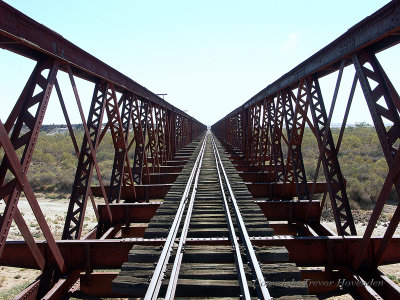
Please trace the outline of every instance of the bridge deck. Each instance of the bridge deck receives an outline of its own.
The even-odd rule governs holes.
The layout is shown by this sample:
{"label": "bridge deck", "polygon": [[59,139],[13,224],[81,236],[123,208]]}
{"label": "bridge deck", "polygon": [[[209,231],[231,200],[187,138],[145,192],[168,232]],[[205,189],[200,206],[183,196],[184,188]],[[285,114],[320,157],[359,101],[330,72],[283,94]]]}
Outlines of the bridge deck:
{"label": "bridge deck", "polygon": [[[242,293],[237,270],[235,255],[232,245],[209,245],[209,240],[230,237],[229,226],[223,200],[211,138],[211,134],[207,134],[205,150],[193,204],[187,237],[198,241],[195,245],[185,245],[176,290],[176,297],[223,297],[238,298]],[[294,263],[289,263],[289,254],[285,247],[264,246],[255,248],[256,255],[261,264],[264,281],[272,297],[295,296],[300,299],[307,295],[307,283],[300,280],[300,272]],[[113,289],[115,293],[138,297],[143,297],[149,287],[149,280],[152,276],[163,248],[158,246],[146,245],[135,245],[129,253],[129,261],[124,263],[118,276],[113,282]],[[275,234],[259,206],[255,203],[253,198],[232,164],[222,146],[217,142],[220,154],[249,236],[254,237],[267,237]],[[197,149],[192,153],[188,162],[167,194],[164,200],[149,223],[144,233],[144,238],[152,239],[159,238],[166,239],[170,231],[193,166],[201,146],[201,141],[196,141]],[[164,297],[168,287],[179,240],[178,237],[173,248],[163,278],[159,296]],[[251,268],[245,263],[244,268],[251,296],[257,298],[257,292],[252,275]],[[240,252],[243,261],[247,262],[245,247],[241,246]],[[240,235],[236,216],[233,220],[236,236]],[[183,226],[178,226],[179,230],[177,236],[181,237]],[[184,215],[189,210],[186,205]],[[232,206],[229,211],[234,215]],[[244,242],[239,239],[240,244]]]}
{"label": "bridge deck", "polygon": [[[393,0],[351,28],[338,38],[265,88],[213,125],[210,129],[218,139],[216,146],[209,135],[207,145],[196,138],[206,130],[206,126],[137,83],[65,39],[58,34],[0,0],[0,47],[37,62],[7,118],[0,121],[0,202],[4,208],[0,215],[0,265],[43,270],[41,275],[15,298],[22,299],[60,299],[64,297],[103,297],[142,296],[146,299],[161,297],[171,300],[174,296],[232,298],[307,297],[306,292],[320,296],[342,289],[364,299],[400,299],[400,287],[379,270],[380,265],[400,263],[400,237],[394,234],[400,225],[400,202],[392,215],[383,236],[372,236],[393,188],[400,196],[400,98],[396,86],[384,69],[377,54],[400,43],[400,1]],[[78,162],[73,182],[61,240],[56,240],[51,224],[45,216],[31,184],[35,151],[49,102],[58,99]],[[379,194],[363,236],[357,234],[348,192],[355,183],[343,173],[340,165],[341,147],[354,97],[360,87],[373,122],[388,172],[370,183]],[[79,144],[63,96],[65,84],[70,85],[83,125],[83,139]],[[102,170],[98,154],[103,138],[110,135],[112,140],[113,164],[111,170]],[[338,138],[330,129],[336,101],[348,94],[346,109]],[[303,135],[306,130],[313,134],[315,150],[311,164],[316,166],[310,177],[302,151]],[[42,235],[39,239],[32,230],[31,216],[23,215],[18,206],[21,194],[26,196]],[[324,77],[336,83],[329,111],[322,95],[326,87],[319,82]],[[336,233],[319,222],[326,203],[330,207],[329,214],[334,218]],[[85,214],[91,203],[98,222],[88,233]],[[94,87],[88,115],[83,112],[81,98],[90,87]],[[14,222],[24,241],[7,240]],[[347,78],[354,75],[352,85],[340,84]],[[76,87],[77,78],[91,84]],[[65,73],[67,81],[59,84],[60,73]],[[105,172],[111,180],[103,180]]]}

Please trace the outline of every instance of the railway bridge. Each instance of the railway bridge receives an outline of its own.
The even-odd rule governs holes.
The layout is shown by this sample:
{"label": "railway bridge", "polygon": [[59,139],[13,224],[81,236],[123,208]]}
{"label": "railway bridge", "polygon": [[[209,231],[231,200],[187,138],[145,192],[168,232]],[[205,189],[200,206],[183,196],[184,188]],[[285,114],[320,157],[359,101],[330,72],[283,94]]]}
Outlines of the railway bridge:
{"label": "railway bridge", "polygon": [[[353,295],[367,299],[400,299],[400,287],[379,270],[378,266],[400,263],[400,237],[394,235],[400,220],[400,204],[396,208],[383,236],[372,235],[391,190],[400,191],[400,156],[398,140],[400,136],[400,98],[393,84],[377,58],[377,54],[397,45],[400,40],[400,1],[393,1],[352,27],[348,31],[274,82],[209,128],[139,84],[4,2],[0,1],[0,47],[33,60],[36,64],[8,118],[0,121],[0,143],[2,151],[0,170],[0,197],[4,206],[0,220],[0,265],[41,270],[41,275],[18,295],[17,299],[106,298],[161,298],[304,299],[322,297],[343,288]],[[62,239],[55,238],[30,182],[29,169],[52,92],[57,95],[78,162],[64,221]],[[347,190],[347,182],[339,163],[340,148],[357,85],[361,89],[373,121],[388,171],[364,233],[357,232]],[[332,135],[331,120],[341,87],[343,71],[350,69],[355,70],[339,135]],[[78,141],[70,120],[62,89],[57,76],[66,73],[83,125],[83,140]],[[108,132],[112,137],[114,159],[109,182],[103,182],[96,153]],[[311,130],[317,150],[315,177],[307,179],[301,148],[305,129]],[[43,234],[44,240],[35,238],[18,206],[21,193],[26,197]],[[83,110],[76,78],[93,83],[93,95],[87,116]],[[324,76],[336,76],[336,83],[329,111],[322,97],[320,82]],[[86,234],[82,234],[88,205],[95,211],[97,225]],[[321,212],[328,202],[337,230],[331,230],[321,222]],[[14,221],[21,234],[22,241],[6,239]]]}

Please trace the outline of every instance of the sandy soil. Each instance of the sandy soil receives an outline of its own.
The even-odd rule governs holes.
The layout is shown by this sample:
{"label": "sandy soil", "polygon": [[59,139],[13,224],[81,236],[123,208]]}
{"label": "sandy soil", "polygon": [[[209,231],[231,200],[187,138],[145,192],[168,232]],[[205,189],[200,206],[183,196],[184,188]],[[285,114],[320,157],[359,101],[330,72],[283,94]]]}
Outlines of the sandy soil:
{"label": "sandy soil", "polygon": [[[386,204],[378,221],[373,232],[373,235],[383,235],[385,232],[394,213],[396,206],[392,204]],[[372,212],[372,210],[353,210],[353,217],[356,223],[356,227],[357,235],[363,235],[365,231]],[[324,211],[322,215],[321,222],[334,232],[337,233],[336,227],[332,215],[329,211]],[[400,235],[400,228],[399,226],[395,232],[395,235]]]}
{"label": "sandy soil", "polygon": [[40,275],[41,271],[37,270],[33,270],[20,268],[4,267],[0,267],[0,299],[10,299],[16,295],[36,279]]}
{"label": "sandy soil", "polygon": [[328,297],[320,298],[318,299],[334,300],[332,299],[339,300],[347,300],[354,299],[351,295],[347,294],[340,295],[336,294],[333,295]]}
{"label": "sandy soil", "polygon": [[[0,299],[11,299],[31,283],[40,275],[41,271],[27,269],[6,267],[2,266],[0,269]],[[38,196],[38,201],[52,232],[56,239],[61,239],[66,212],[68,208],[69,199],[47,199],[42,196]],[[44,240],[41,230],[35,218],[27,200],[23,197],[21,197],[18,203],[19,209],[32,233],[33,237],[37,240]],[[89,202],[85,218],[84,227],[81,234],[84,235],[90,231],[97,224],[97,220],[91,204]],[[13,223],[8,236],[8,240],[23,240],[19,230],[15,223]],[[4,204],[0,206],[1,213],[4,209]],[[95,199],[98,204],[103,203],[99,199]]]}
{"label": "sandy soil", "polygon": [[[39,196],[38,199],[41,208],[52,233],[56,239],[60,239],[62,234],[66,212],[68,208],[69,200],[65,198],[61,199],[49,199]],[[21,198],[18,203],[19,209],[32,233],[33,237],[43,241],[44,237],[34,215],[26,198],[22,197]],[[94,211],[90,202],[88,202],[85,217],[84,227],[82,231],[82,236],[89,232],[97,223],[97,220]],[[8,236],[8,240],[23,240],[19,230],[14,221]],[[103,202],[99,199],[95,199],[97,204],[101,204]],[[4,204],[0,204],[0,211],[4,210]]]}

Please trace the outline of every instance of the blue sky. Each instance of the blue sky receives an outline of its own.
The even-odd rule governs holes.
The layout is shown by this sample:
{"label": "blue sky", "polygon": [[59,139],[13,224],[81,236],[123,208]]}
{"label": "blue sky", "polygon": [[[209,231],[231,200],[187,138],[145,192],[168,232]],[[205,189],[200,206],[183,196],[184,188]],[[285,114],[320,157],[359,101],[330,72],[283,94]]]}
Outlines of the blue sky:
{"label": "blue sky", "polygon": [[[341,1],[127,1],[77,1],[7,0],[9,4],[60,34],[77,45],[156,93],[167,93],[166,100],[209,126],[249,99],[256,93],[339,36],[352,26],[387,3],[389,1]],[[0,118],[4,122],[35,64],[6,50],[0,50],[0,87],[2,91],[2,108]],[[392,57],[400,52],[395,46],[378,57],[395,85],[399,78],[400,64]],[[340,94],[333,122],[341,122],[353,71],[349,69],[344,78],[343,90]],[[367,108],[358,90],[349,122],[364,121],[371,123]],[[47,124],[64,122],[56,98],[52,97],[45,120]],[[321,80],[325,100],[329,105],[335,81],[334,75]],[[80,119],[67,85],[65,95],[72,122],[79,123]],[[82,100],[87,108],[91,97],[91,85],[78,81]],[[60,78],[62,87],[64,81]]]}

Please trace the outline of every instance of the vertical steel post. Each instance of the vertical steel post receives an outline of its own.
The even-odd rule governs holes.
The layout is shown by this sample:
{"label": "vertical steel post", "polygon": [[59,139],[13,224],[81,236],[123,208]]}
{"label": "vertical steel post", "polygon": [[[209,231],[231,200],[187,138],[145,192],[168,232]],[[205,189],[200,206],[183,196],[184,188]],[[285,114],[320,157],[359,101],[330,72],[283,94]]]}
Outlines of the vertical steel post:
{"label": "vertical steel post", "polygon": [[[26,177],[37,141],[49,100],[56,78],[59,67],[59,62],[52,60],[38,62],[14,108],[9,117],[5,127],[0,121],[1,133],[1,137],[0,142],[5,151],[0,167],[0,184],[3,190],[7,190],[7,196],[3,197],[6,205],[0,220],[0,258],[13,220],[15,221],[28,245],[35,260],[42,270],[45,266],[44,258],[37,246],[28,227],[25,222],[17,206],[20,195],[23,190],[47,241],[60,270],[64,271],[64,261],[57,246],[31,187]],[[15,178],[5,183],[7,171],[13,173]],[[16,152],[18,149],[22,149],[22,155],[19,161]],[[43,77],[42,72],[47,69],[49,70],[47,77]],[[12,128],[11,136],[9,139],[8,135]],[[37,112],[32,116],[33,110]],[[34,94],[38,89],[38,93]]]}
{"label": "vertical steel post", "polygon": [[[267,152],[269,152],[269,159],[268,157],[269,162],[268,171],[270,175],[271,178],[276,182],[277,182],[277,173],[274,166],[274,158],[275,156],[274,151],[273,138],[274,134],[275,110],[274,97],[271,97],[267,99],[267,114],[268,118],[269,136],[270,136],[268,141],[267,142]],[[278,151],[279,153],[279,148]]]}
{"label": "vertical steel post", "polygon": [[[328,121],[324,103],[317,78],[307,78],[307,89],[308,97],[310,100],[310,108],[312,115],[318,143],[320,150],[325,149],[324,153],[322,153],[322,162],[328,189],[331,201],[331,204],[335,220],[337,231],[339,235],[356,235],[356,231],[347,195],[343,176],[340,167],[332,135],[329,128],[326,126]],[[323,149],[324,136],[326,136],[326,147]],[[329,133],[325,133],[327,129]]]}
{"label": "vertical steel post", "polygon": [[282,148],[281,143],[284,112],[283,108],[284,106],[284,97],[280,91],[277,96],[277,102],[275,110],[275,114],[273,130],[272,137],[272,150],[274,163],[275,175],[275,182],[283,182],[284,178],[284,162]]}
{"label": "vertical steel post", "polygon": [[157,142],[158,149],[157,150],[158,156],[158,160],[160,165],[164,165],[165,164],[167,159],[166,158],[166,114],[165,110],[161,107],[156,107],[156,125],[157,131],[156,129],[158,141]]}
{"label": "vertical steel post", "polygon": [[[288,94],[287,104],[285,106],[285,111],[292,111],[292,98],[295,102],[295,111],[292,119],[287,118],[286,124],[289,141],[288,152],[289,150],[288,162],[290,159],[294,183],[295,182],[297,193],[299,199],[310,199],[310,197],[306,175],[302,154],[301,150],[301,146],[304,130],[309,102],[307,96],[307,91],[305,87],[305,81],[301,80],[298,86],[297,98],[291,90]],[[285,178],[285,183],[287,182]]]}
{"label": "vertical steel post", "polygon": [[260,123],[261,105],[259,104],[255,104],[253,108],[253,118],[252,122],[253,122],[252,128],[251,151],[251,163],[258,166],[261,155],[260,150],[260,128],[261,124]]}
{"label": "vertical steel post", "polygon": [[87,126],[90,139],[89,141],[86,134],[84,135],[78,162],[78,164],[69,205],[63,232],[62,239],[80,239],[86,209],[88,193],[92,179],[93,167],[95,162],[91,151],[91,147],[95,152],[98,144],[100,130],[101,130],[104,111],[105,108],[107,88],[108,84],[104,82],[96,83],[90,108],[89,115],[87,122]]}
{"label": "vertical steel post", "polygon": [[[268,116],[268,100],[266,99],[265,98],[262,104],[262,123],[261,127],[260,148],[260,154],[259,167],[261,172],[265,172],[266,161],[270,158],[270,154],[269,152],[270,146],[269,137],[270,139],[269,131],[270,127],[269,129],[270,124]],[[270,173],[269,176],[271,175]]]}
{"label": "vertical steel post", "polygon": [[153,174],[158,168],[159,170],[159,165],[157,151],[157,143],[155,135],[154,117],[154,113],[155,114],[153,105],[152,105],[150,101],[148,105],[147,122],[147,137],[146,152],[151,155],[147,159],[147,161],[151,160],[152,169]]}
{"label": "vertical steel post", "polygon": [[106,109],[115,151],[108,196],[109,203],[120,201],[120,195],[122,186],[124,186],[126,194],[136,199],[133,178],[127,153],[127,142],[132,109],[133,101],[132,102],[133,95],[129,93],[125,93],[121,97],[122,114],[120,115],[114,87],[110,86],[107,97],[106,105]]}
{"label": "vertical steel post", "polygon": [[142,98],[140,99],[135,96],[135,103],[132,112],[132,122],[134,131],[135,143],[134,162],[132,171],[135,184],[142,184],[144,180],[145,182],[150,183],[150,179],[147,161],[147,157],[145,149],[145,142],[147,131],[147,124],[148,102]]}
{"label": "vertical steel post", "polygon": [[[361,53],[353,56],[353,61],[359,80],[379,138],[385,159],[389,168],[389,175],[394,172],[394,166],[396,153],[400,150],[396,147],[396,143],[400,137],[400,119],[399,115],[400,103],[400,98],[392,84],[374,54],[365,51]],[[395,211],[376,254],[376,258],[378,265],[382,258],[388,243],[395,231],[400,221],[400,205],[398,205]],[[369,222],[362,242],[367,242],[372,234],[375,225],[387,199],[380,197],[375,206],[372,217]],[[400,195],[400,183],[399,176],[391,179],[398,195]],[[392,123],[388,129],[384,123],[384,118]],[[372,91],[370,81],[372,81],[377,85]],[[385,189],[391,189],[392,185],[384,185]],[[373,69],[365,67],[369,63]],[[380,193],[389,194],[384,190]]]}

